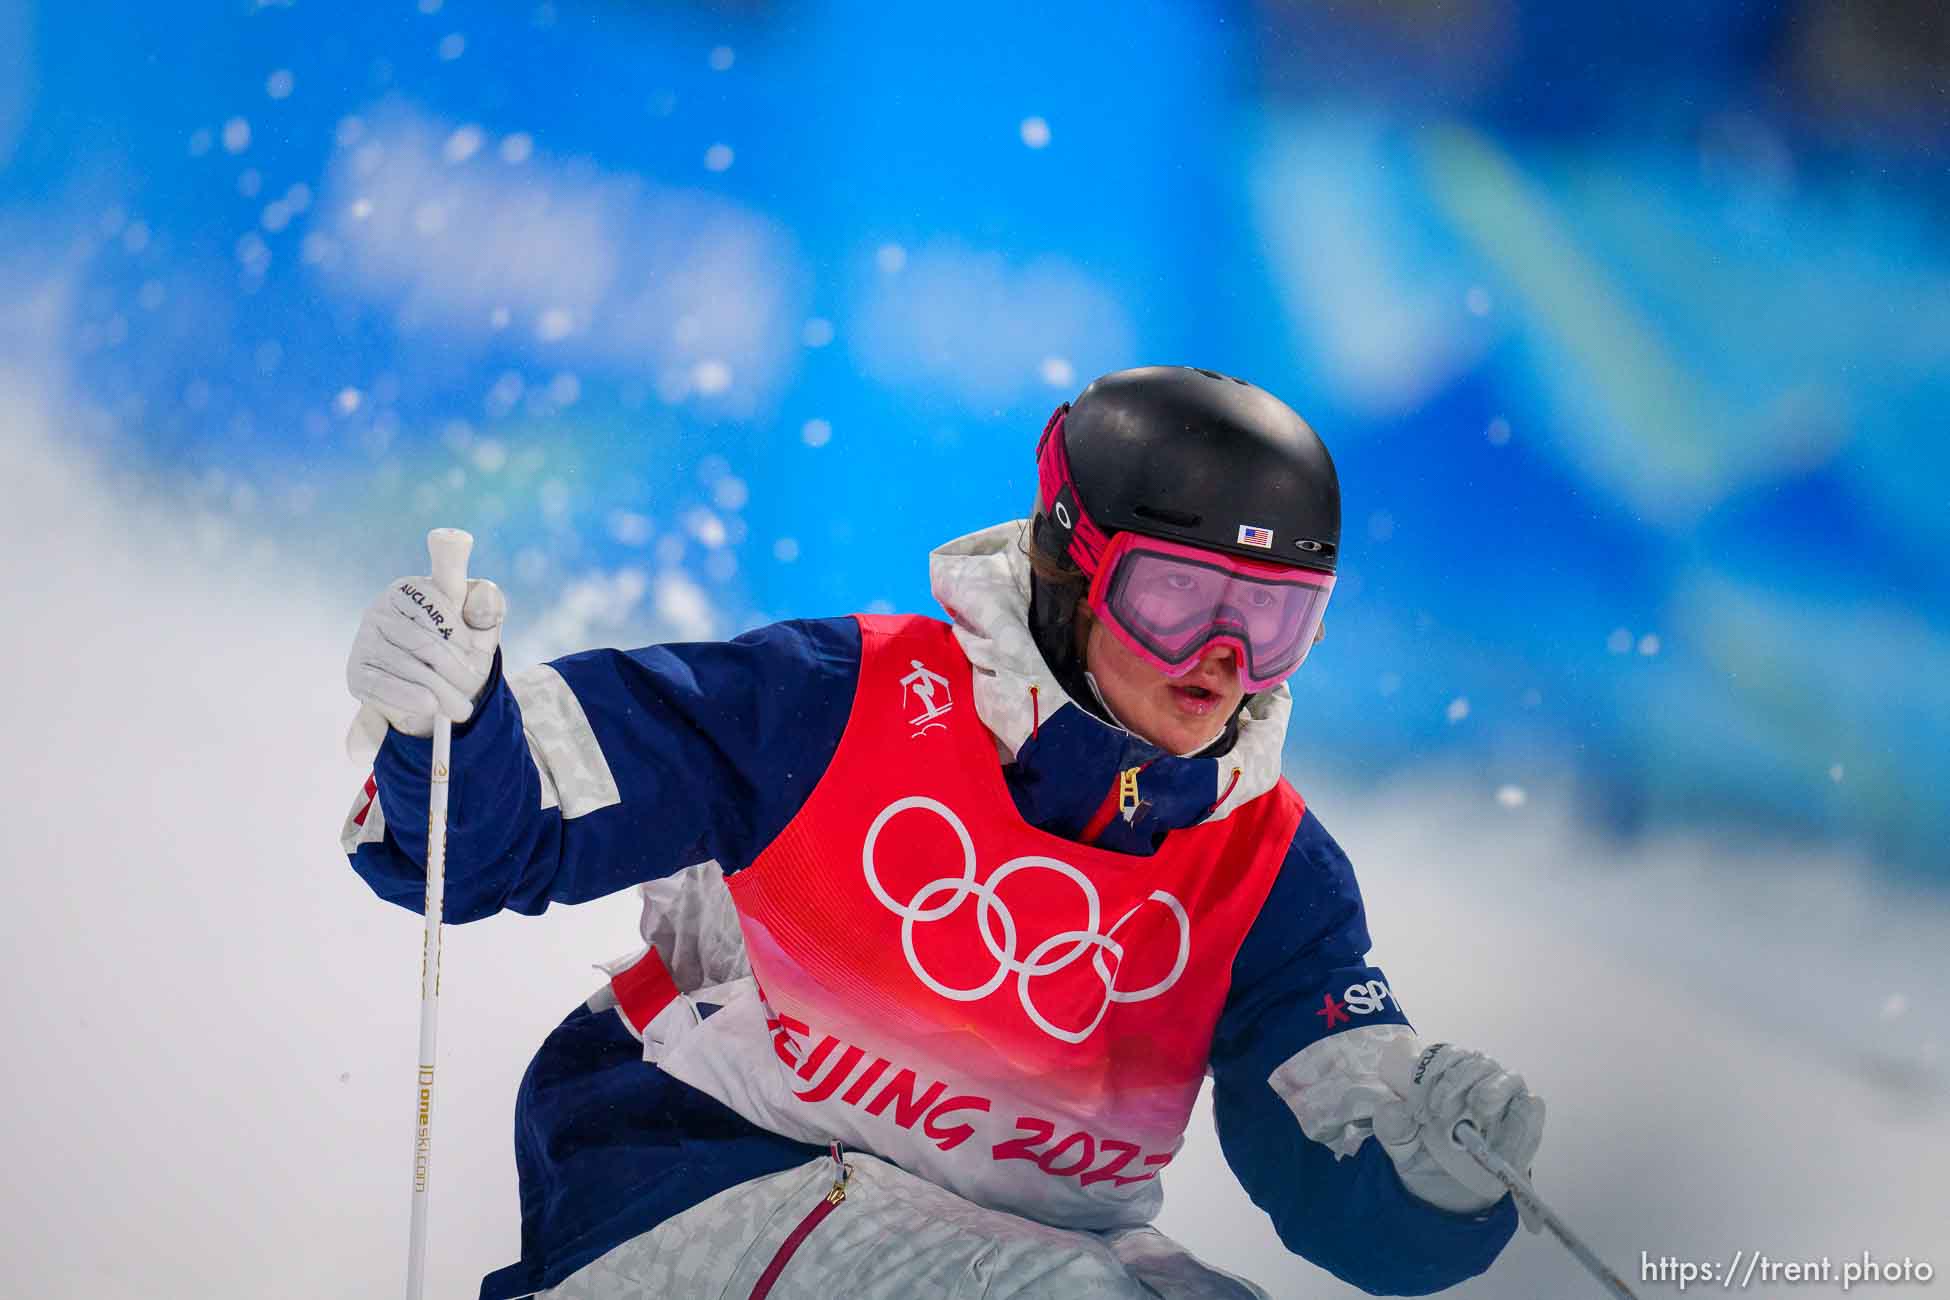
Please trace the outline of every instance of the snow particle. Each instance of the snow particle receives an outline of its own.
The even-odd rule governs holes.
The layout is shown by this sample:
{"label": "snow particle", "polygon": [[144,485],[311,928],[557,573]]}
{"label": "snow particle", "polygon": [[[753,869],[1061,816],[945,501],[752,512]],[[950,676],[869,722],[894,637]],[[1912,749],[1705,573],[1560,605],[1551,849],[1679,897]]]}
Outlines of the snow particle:
{"label": "snow particle", "polygon": [[148,247],[150,240],[150,231],[146,223],[139,221],[130,222],[122,234],[122,241],[125,251],[131,254],[138,254]]}
{"label": "snow particle", "polygon": [[137,295],[138,304],[145,310],[153,311],[161,307],[166,298],[166,289],[160,281],[152,279],[143,283]]}
{"label": "snow particle", "polygon": [[561,372],[552,378],[547,390],[549,398],[557,407],[567,407],[579,400],[581,393],[580,377],[571,372]]}
{"label": "snow particle", "polygon": [[888,243],[882,245],[876,250],[875,259],[878,269],[887,274],[899,273],[907,263],[907,252],[900,244]]}
{"label": "snow particle", "polygon": [[1378,693],[1384,697],[1390,697],[1399,692],[1402,682],[1401,675],[1391,672],[1381,674],[1377,681]]}
{"label": "snow particle", "polygon": [[1032,149],[1041,150],[1050,143],[1051,137],[1050,127],[1045,119],[1039,116],[1032,116],[1022,120],[1019,126],[1019,134],[1023,144]]}
{"label": "snow particle", "polygon": [[712,492],[714,503],[723,510],[735,512],[743,509],[749,500],[749,487],[743,479],[733,475],[726,475],[718,480],[713,486]]}
{"label": "snow particle", "polygon": [[1485,430],[1485,437],[1492,446],[1502,446],[1507,445],[1511,437],[1511,426],[1508,420],[1501,415],[1492,419]]}
{"label": "snow particle", "polygon": [[365,125],[362,119],[356,116],[347,116],[337,123],[334,134],[335,143],[342,148],[349,148],[355,145],[364,137]]}
{"label": "snow particle", "polygon": [[1879,1019],[1886,1021],[1893,1020],[1903,1015],[1906,1011],[1908,1006],[1906,997],[1901,992],[1893,992],[1885,999],[1880,1008],[1878,1014]]}
{"label": "snow particle", "polygon": [[1073,364],[1066,358],[1051,356],[1043,359],[1039,367],[1039,374],[1045,384],[1060,389],[1068,389],[1074,385],[1075,374]]}
{"label": "snow particle", "polygon": [[713,608],[707,595],[696,583],[681,573],[669,572],[658,576],[655,587],[655,607],[662,619],[675,627],[684,639],[705,639],[711,636],[716,624]]}
{"label": "snow particle", "polygon": [[730,168],[734,160],[734,153],[731,147],[722,143],[716,143],[708,148],[704,156],[704,165],[708,171],[723,172]]}
{"label": "snow particle", "polygon": [[1513,809],[1523,806],[1527,801],[1527,792],[1523,787],[1513,784],[1504,784],[1497,789],[1495,796],[1497,803],[1503,807]]}
{"label": "snow particle", "polygon": [[729,538],[724,521],[715,513],[703,507],[690,511],[685,520],[685,528],[693,538],[708,549],[714,550],[723,547]]}
{"label": "snow particle", "polygon": [[772,550],[775,559],[783,563],[794,563],[799,559],[800,553],[799,543],[793,537],[781,537],[775,541]]}
{"label": "snow particle", "polygon": [[235,250],[237,260],[249,274],[261,276],[267,271],[271,260],[271,252],[267,244],[254,230],[247,233],[238,240]]}
{"label": "snow particle", "polygon": [[463,55],[466,45],[465,37],[459,33],[452,33],[442,38],[437,47],[438,57],[443,61],[456,61]]}
{"label": "snow particle", "polygon": [[802,427],[801,438],[805,445],[816,448],[825,446],[831,440],[832,430],[830,423],[826,419],[814,418],[806,421]]}
{"label": "snow particle", "polygon": [[697,392],[703,396],[715,396],[726,392],[731,386],[733,379],[731,367],[720,359],[706,359],[700,361],[692,368],[691,381]]}
{"label": "snow particle", "polygon": [[504,305],[497,306],[491,311],[489,319],[490,327],[497,331],[504,329],[508,326],[511,320],[511,311]]}
{"label": "snow particle", "polygon": [[294,74],[289,69],[279,69],[270,74],[266,83],[266,93],[272,100],[284,100],[292,94],[295,86]]}
{"label": "snow particle", "polygon": [[254,364],[259,372],[266,375],[274,374],[281,365],[283,357],[283,346],[275,340],[267,340],[256,347],[253,357]]}
{"label": "snow particle", "polygon": [[1839,784],[1845,779],[1845,769],[1842,763],[1833,763],[1828,770],[1828,775],[1832,782]]}
{"label": "snow particle", "polygon": [[735,62],[735,52],[730,46],[719,45],[711,50],[708,57],[708,65],[714,72],[724,72],[729,70]]}
{"label": "snow particle", "polygon": [[505,137],[501,143],[499,153],[503,161],[512,165],[519,165],[529,160],[533,153],[533,139],[528,133],[518,132]]}
{"label": "snow particle", "polygon": [[424,237],[433,237],[444,231],[447,225],[447,209],[441,202],[429,200],[418,205],[415,210],[413,220],[416,232]]}
{"label": "snow particle", "polygon": [[1633,650],[1634,639],[1629,629],[1621,626],[1612,631],[1606,642],[1608,652],[1614,655],[1627,655]]}
{"label": "snow particle", "polygon": [[371,199],[366,197],[361,197],[354,200],[349,209],[350,216],[356,221],[363,221],[370,217],[374,209],[374,205]]}
{"label": "snow particle", "polygon": [[1493,305],[1492,297],[1487,290],[1480,286],[1472,286],[1465,295],[1465,307],[1472,316],[1483,317],[1489,314]]}
{"label": "snow particle", "polygon": [[233,117],[226,121],[222,129],[222,141],[224,149],[231,154],[239,154],[249,147],[251,139],[251,128],[247,120],[241,117]]}
{"label": "snow particle", "polygon": [[608,529],[611,537],[620,544],[632,547],[646,546],[653,536],[653,522],[650,517],[636,512],[619,509],[611,512],[608,519]]}
{"label": "snow particle", "polygon": [[1368,533],[1370,538],[1377,542],[1386,542],[1395,535],[1396,523],[1392,514],[1386,511],[1376,511],[1371,514],[1368,523]]}
{"label": "snow particle", "polygon": [[485,135],[481,128],[471,123],[460,127],[450,134],[443,147],[443,156],[446,162],[451,165],[462,163],[473,157],[482,147],[485,142]]}
{"label": "snow particle", "polygon": [[301,255],[306,265],[323,265],[337,256],[337,245],[327,237],[317,232],[307,233],[301,245]]}
{"label": "snow particle", "polygon": [[506,414],[520,400],[524,390],[523,380],[516,371],[504,371],[491,387],[485,400],[489,410],[496,414]]}
{"label": "snow particle", "polygon": [[1648,633],[1639,638],[1637,645],[1638,655],[1645,657],[1656,656],[1661,650],[1661,640],[1657,635]]}
{"label": "snow particle", "polygon": [[421,14],[430,16],[439,12],[443,5],[443,0],[418,0],[418,9]]}
{"label": "snow particle", "polygon": [[495,474],[507,464],[508,456],[504,444],[495,439],[482,439],[471,448],[471,458],[476,469],[483,474]]}
{"label": "snow particle", "polygon": [[237,183],[237,190],[240,196],[247,198],[255,198],[260,192],[262,188],[262,175],[255,169],[246,169],[239,177]]}
{"label": "snow particle", "polygon": [[355,387],[346,387],[337,394],[334,400],[334,407],[341,416],[348,416],[358,411],[364,401],[362,392]]}
{"label": "snow particle", "polygon": [[276,200],[266,206],[260,217],[260,224],[268,232],[276,233],[283,230],[290,222],[292,214],[288,204],[282,200]]}
{"label": "snow particle", "polygon": [[835,329],[831,321],[824,318],[816,317],[807,320],[802,329],[802,341],[805,346],[812,348],[823,348],[832,342],[835,335]]}
{"label": "snow particle", "polygon": [[213,133],[207,128],[199,128],[190,135],[188,143],[188,152],[191,157],[202,157],[210,151],[214,143]]}
{"label": "snow particle", "polygon": [[545,342],[559,341],[569,335],[574,329],[574,320],[572,314],[565,308],[557,306],[546,309],[539,318],[536,332],[539,339]]}
{"label": "snow particle", "polygon": [[1450,701],[1445,711],[1445,715],[1449,723],[1454,724],[1460,723],[1470,715],[1470,703],[1467,697],[1458,696]]}

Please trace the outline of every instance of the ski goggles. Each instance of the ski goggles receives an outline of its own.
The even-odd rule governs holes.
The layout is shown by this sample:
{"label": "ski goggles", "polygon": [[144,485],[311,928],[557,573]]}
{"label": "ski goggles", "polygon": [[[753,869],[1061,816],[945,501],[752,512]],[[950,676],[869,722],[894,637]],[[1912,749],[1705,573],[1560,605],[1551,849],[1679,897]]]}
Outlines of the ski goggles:
{"label": "ski goggles", "polygon": [[1335,579],[1331,574],[1255,561],[1126,531],[1114,535],[1091,582],[1088,605],[1127,648],[1165,675],[1175,678],[1190,673],[1208,647],[1227,644],[1235,650],[1243,688],[1250,693],[1274,687],[1300,667],[1318,634]]}

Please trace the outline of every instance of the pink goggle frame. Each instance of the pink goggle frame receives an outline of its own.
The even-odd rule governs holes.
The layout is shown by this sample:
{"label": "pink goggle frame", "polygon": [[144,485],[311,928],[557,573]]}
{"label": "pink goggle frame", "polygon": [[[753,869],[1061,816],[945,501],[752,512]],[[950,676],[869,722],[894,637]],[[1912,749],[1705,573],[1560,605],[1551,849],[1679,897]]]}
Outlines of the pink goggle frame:
{"label": "pink goggle frame", "polygon": [[1087,604],[1127,649],[1170,678],[1191,673],[1208,647],[1229,645],[1235,652],[1243,687],[1250,692],[1266,690],[1287,678],[1303,663],[1319,631],[1335,576],[1126,531],[1107,536],[1089,517],[1078,500],[1062,441],[1063,406],[1052,418],[1039,446],[1039,490],[1044,509],[1068,538],[1068,554],[1091,578]]}

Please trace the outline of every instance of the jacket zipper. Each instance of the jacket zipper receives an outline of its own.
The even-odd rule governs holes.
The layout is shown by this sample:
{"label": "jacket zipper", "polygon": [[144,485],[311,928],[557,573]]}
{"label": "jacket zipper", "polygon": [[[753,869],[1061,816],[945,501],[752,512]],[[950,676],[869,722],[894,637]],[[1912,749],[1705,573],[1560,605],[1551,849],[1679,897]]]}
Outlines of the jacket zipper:
{"label": "jacket zipper", "polygon": [[845,1164],[839,1142],[830,1143],[830,1153],[837,1167],[833,1186],[827,1194],[788,1235],[756,1283],[750,1295],[750,1300],[764,1300],[796,1251],[825,1218],[846,1199],[846,1183],[850,1175],[850,1166]]}
{"label": "jacket zipper", "polygon": [[1078,835],[1079,841],[1086,844],[1094,844],[1109,824],[1113,816],[1121,814],[1128,823],[1141,803],[1137,781],[1140,772],[1151,763],[1147,761],[1119,772],[1115,783],[1096,812]]}

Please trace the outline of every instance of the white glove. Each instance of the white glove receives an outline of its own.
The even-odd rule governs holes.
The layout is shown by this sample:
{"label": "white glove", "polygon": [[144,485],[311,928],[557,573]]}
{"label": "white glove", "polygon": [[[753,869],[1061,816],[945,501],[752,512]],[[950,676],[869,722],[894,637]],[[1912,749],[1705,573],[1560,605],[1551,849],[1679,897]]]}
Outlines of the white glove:
{"label": "white glove", "polygon": [[379,719],[405,735],[430,737],[436,714],[460,723],[469,719],[491,671],[506,610],[506,599],[496,584],[484,579],[470,580],[459,612],[427,577],[408,577],[392,582],[364,612],[347,664],[347,689],[363,706],[347,745],[357,748],[362,735],[370,741]]}
{"label": "white glove", "polygon": [[1423,1048],[1411,1037],[1381,1062],[1381,1077],[1396,1096],[1379,1103],[1374,1116],[1374,1130],[1409,1192],[1437,1208],[1460,1213],[1479,1213],[1498,1202],[1507,1189],[1453,1139],[1455,1125],[1466,1119],[1478,1129],[1492,1150],[1527,1175],[1541,1140],[1545,1114],[1544,1100],[1529,1092],[1523,1080],[1483,1054],[1440,1043]]}

